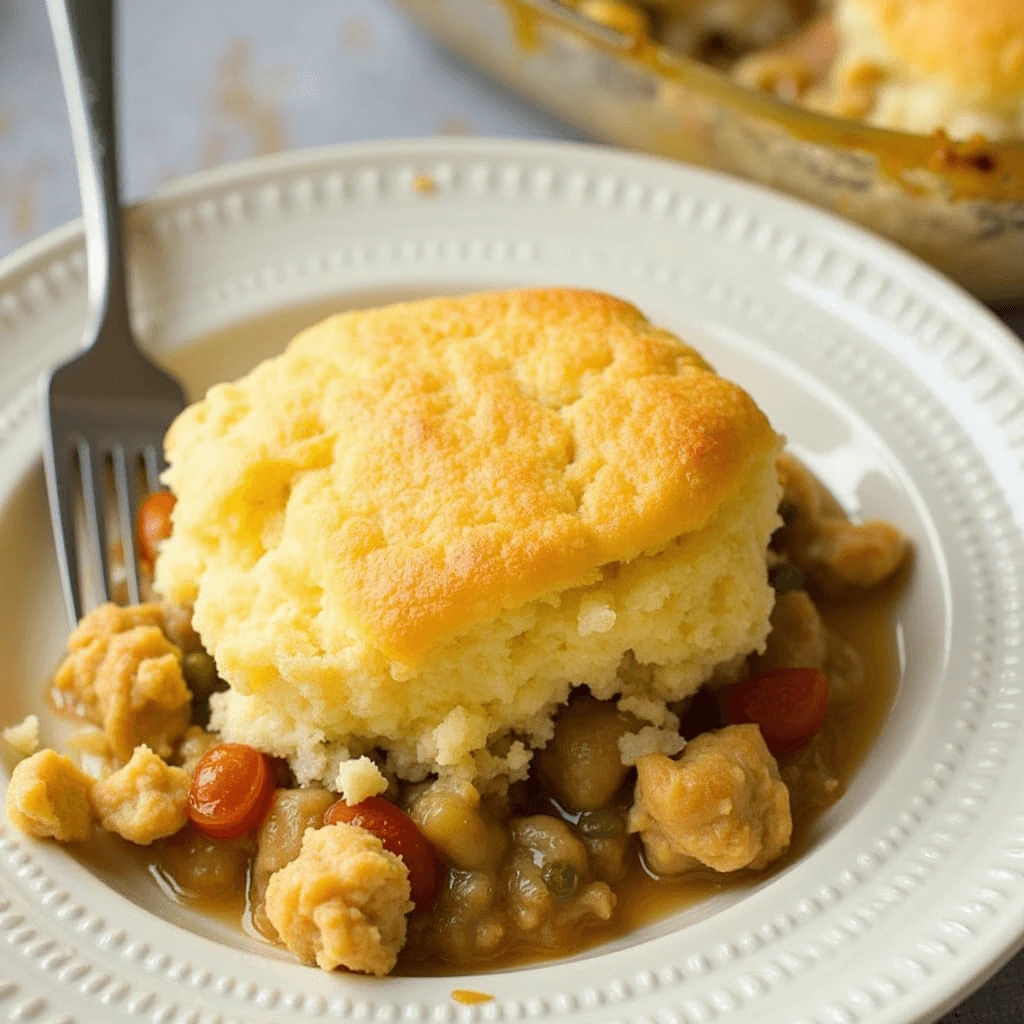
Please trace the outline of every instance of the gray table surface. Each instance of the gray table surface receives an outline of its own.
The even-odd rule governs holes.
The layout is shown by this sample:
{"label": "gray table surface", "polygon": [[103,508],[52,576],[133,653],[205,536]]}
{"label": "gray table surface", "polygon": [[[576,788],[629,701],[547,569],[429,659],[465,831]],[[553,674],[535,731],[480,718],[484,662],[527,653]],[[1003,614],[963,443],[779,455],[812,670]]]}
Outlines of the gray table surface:
{"label": "gray table surface", "polygon": [[[143,197],[174,177],[218,163],[287,148],[358,140],[452,134],[560,139],[578,139],[574,131],[534,109],[454,59],[424,37],[386,0],[174,0],[127,0],[121,5],[122,105],[122,160],[127,198]],[[79,206],[69,133],[42,0],[0,0],[0,258],[42,233],[78,216]],[[1024,1020],[1024,953],[944,1020],[944,1024],[1008,1024]]]}

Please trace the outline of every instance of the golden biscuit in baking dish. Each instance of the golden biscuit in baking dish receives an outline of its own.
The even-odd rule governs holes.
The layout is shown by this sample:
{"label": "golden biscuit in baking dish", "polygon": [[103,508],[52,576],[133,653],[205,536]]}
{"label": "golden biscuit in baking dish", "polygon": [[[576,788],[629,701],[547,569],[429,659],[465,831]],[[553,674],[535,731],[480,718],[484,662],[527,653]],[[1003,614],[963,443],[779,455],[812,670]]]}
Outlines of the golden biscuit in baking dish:
{"label": "golden biscuit in baking dish", "polygon": [[830,106],[838,113],[862,118],[881,127],[924,133],[943,127],[951,137],[963,139],[979,133],[992,140],[1024,134],[1024,0],[839,0],[834,11],[841,47],[832,73]]}

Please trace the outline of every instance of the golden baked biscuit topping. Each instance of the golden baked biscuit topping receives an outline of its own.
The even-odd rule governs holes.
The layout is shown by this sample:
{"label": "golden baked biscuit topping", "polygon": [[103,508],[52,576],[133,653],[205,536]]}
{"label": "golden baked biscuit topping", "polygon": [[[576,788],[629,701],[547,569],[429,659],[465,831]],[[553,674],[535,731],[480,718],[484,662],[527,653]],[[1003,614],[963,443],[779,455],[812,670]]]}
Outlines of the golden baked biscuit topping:
{"label": "golden baked biscuit topping", "polygon": [[279,609],[280,617],[312,619],[324,650],[353,634],[410,665],[434,644],[506,609],[583,582],[602,565],[634,558],[701,527],[737,487],[754,454],[767,452],[777,441],[763,414],[739,387],[718,377],[693,349],[651,324],[633,306],[603,294],[563,289],[488,294],[404,304],[334,317],[300,334],[283,356],[265,363],[238,384],[220,386],[181,416],[168,435],[168,482],[178,497],[174,530],[158,563],[159,585],[172,599],[197,599],[199,617],[216,645],[225,614],[212,607],[203,584],[214,575],[225,603],[254,607],[289,587],[292,600]]}

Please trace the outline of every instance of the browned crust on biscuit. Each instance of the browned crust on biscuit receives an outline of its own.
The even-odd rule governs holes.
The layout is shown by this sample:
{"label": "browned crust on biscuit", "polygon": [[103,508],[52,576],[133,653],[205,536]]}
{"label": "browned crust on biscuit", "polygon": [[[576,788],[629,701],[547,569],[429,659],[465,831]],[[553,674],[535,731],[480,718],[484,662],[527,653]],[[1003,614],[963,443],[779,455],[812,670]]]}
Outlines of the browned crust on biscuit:
{"label": "browned crust on biscuit", "polygon": [[1020,0],[914,0],[848,0],[852,6],[859,7],[871,17],[883,43],[897,63],[904,64],[919,76],[950,81],[969,94],[992,100],[1019,100],[1024,92],[1024,3]]}
{"label": "browned crust on biscuit", "polygon": [[[635,307],[605,294],[570,289],[541,289],[437,299],[336,316],[300,334],[285,354],[185,412],[168,436],[169,479],[179,498],[172,549],[191,532],[240,529],[246,517],[268,518],[275,510],[253,509],[251,474],[256,466],[294,459],[262,500],[281,503],[284,537],[301,538],[309,580],[361,636],[399,661],[413,663],[433,645],[507,609],[591,580],[602,566],[631,559],[703,526],[736,488],[754,458],[773,449],[778,440],[764,416],[744,390],[718,377],[690,347],[650,324]],[[236,543],[259,558],[259,547],[239,539]],[[219,449],[214,469],[209,468],[209,451]]]}

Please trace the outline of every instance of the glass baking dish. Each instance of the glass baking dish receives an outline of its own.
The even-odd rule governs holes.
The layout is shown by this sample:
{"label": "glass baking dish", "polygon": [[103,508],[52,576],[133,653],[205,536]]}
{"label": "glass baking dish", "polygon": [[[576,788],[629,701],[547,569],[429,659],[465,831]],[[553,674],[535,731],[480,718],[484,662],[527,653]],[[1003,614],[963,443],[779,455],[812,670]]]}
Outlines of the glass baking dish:
{"label": "glass baking dish", "polygon": [[978,145],[878,129],[796,107],[738,85],[716,71],[643,38],[631,38],[594,23],[553,0],[398,0],[399,5],[441,42],[531,100],[597,139],[707,166],[788,192],[867,226],[912,250],[991,304],[1024,301],[1024,141]]}

